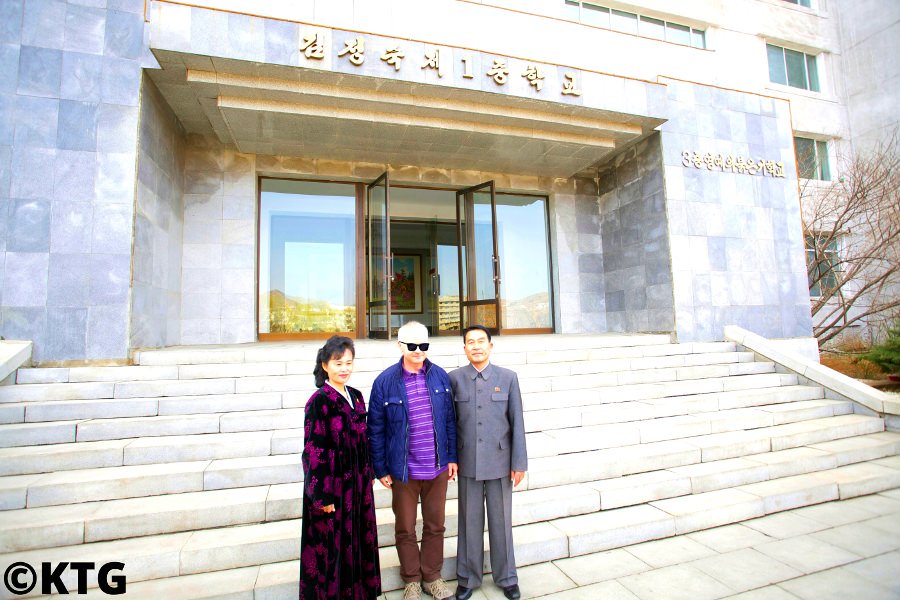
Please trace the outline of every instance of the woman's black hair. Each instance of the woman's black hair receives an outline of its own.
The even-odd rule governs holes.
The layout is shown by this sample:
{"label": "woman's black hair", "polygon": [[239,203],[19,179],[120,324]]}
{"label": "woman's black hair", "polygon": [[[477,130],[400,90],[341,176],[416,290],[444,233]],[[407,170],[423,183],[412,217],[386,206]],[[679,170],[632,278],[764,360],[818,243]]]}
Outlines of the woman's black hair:
{"label": "woman's black hair", "polygon": [[328,339],[323,347],[318,350],[315,367],[313,372],[315,379],[315,384],[317,388],[322,387],[328,378],[328,373],[323,369],[322,364],[328,362],[333,359],[341,358],[348,349],[355,358],[355,350],[353,342],[350,338],[342,336],[334,335]]}

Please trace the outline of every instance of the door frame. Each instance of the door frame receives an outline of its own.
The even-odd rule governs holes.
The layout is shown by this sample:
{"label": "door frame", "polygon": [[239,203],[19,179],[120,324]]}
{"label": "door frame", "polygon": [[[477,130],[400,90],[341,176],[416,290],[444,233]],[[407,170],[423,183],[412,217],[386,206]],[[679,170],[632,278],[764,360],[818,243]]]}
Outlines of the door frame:
{"label": "door frame", "polygon": [[[376,179],[365,185],[365,246],[364,250],[365,260],[363,269],[365,281],[365,322],[366,338],[392,340],[391,305],[391,284],[393,280],[393,253],[391,247],[390,178],[387,170]],[[373,333],[370,323],[372,303],[372,291],[369,285],[374,275],[370,273],[370,259],[382,261],[384,277],[383,285],[385,313],[385,328],[384,332]],[[370,210],[371,204],[371,192],[383,181],[384,190],[384,254],[380,257],[371,257],[372,215]]]}
{"label": "door frame", "polygon": [[[457,224],[459,251],[460,290],[466,289],[465,300],[462,294],[460,300],[460,318],[462,331],[471,325],[484,323],[474,323],[469,321],[467,308],[487,304],[494,304],[495,327],[487,327],[492,335],[501,333],[502,327],[502,319],[500,290],[501,278],[498,245],[495,182],[490,180],[457,191]],[[477,270],[471,267],[476,264],[476,249],[472,242],[474,238],[474,205],[472,201],[474,193],[481,192],[487,187],[490,192],[491,224],[492,242],[491,250],[492,278],[494,290],[493,300],[468,300],[473,292],[477,297]],[[462,235],[462,210],[465,210],[466,236],[466,245],[464,250],[461,245]],[[462,286],[463,281],[462,252],[466,252],[466,287]]]}

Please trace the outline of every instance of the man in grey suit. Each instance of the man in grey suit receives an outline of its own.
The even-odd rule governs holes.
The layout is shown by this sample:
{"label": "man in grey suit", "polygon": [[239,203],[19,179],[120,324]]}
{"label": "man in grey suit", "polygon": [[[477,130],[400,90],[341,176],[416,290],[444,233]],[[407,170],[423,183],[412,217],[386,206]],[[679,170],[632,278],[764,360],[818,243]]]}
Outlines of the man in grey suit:
{"label": "man in grey suit", "polygon": [[490,555],[493,579],[509,600],[517,600],[520,596],[513,546],[511,513],[512,489],[520,483],[527,469],[527,459],[522,402],[518,379],[514,371],[490,364],[489,359],[493,346],[490,333],[484,326],[476,325],[466,329],[463,334],[465,352],[470,364],[452,371],[449,376],[453,393],[457,422],[459,528],[457,554],[457,600],[468,600],[482,582],[484,544],[483,540],[485,505],[487,509]]}

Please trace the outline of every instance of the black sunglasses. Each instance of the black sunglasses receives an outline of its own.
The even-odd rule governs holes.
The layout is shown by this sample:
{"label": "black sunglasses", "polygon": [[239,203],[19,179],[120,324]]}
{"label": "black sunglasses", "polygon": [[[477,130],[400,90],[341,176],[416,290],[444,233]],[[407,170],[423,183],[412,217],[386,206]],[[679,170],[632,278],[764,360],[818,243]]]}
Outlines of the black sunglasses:
{"label": "black sunglasses", "polygon": [[423,351],[428,351],[431,344],[427,342],[423,343],[409,343],[400,341],[399,343],[406,345],[410,352],[414,352],[419,349]]}

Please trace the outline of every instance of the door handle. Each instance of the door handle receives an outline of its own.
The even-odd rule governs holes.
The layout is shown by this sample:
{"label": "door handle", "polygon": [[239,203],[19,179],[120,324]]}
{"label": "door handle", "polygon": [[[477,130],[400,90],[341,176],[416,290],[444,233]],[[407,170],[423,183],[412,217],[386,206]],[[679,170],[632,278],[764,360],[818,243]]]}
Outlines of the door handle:
{"label": "door handle", "polygon": [[435,291],[436,296],[440,296],[441,283],[441,279],[440,274],[436,275],[437,282],[436,289],[436,293]]}
{"label": "door handle", "polygon": [[498,256],[492,255],[492,261],[493,265],[494,277],[493,278],[497,285],[499,285],[501,281],[500,268]]}
{"label": "door handle", "polygon": [[394,254],[392,251],[389,256],[390,257],[386,257],[387,274],[389,281],[393,283],[395,279],[394,274]]}

